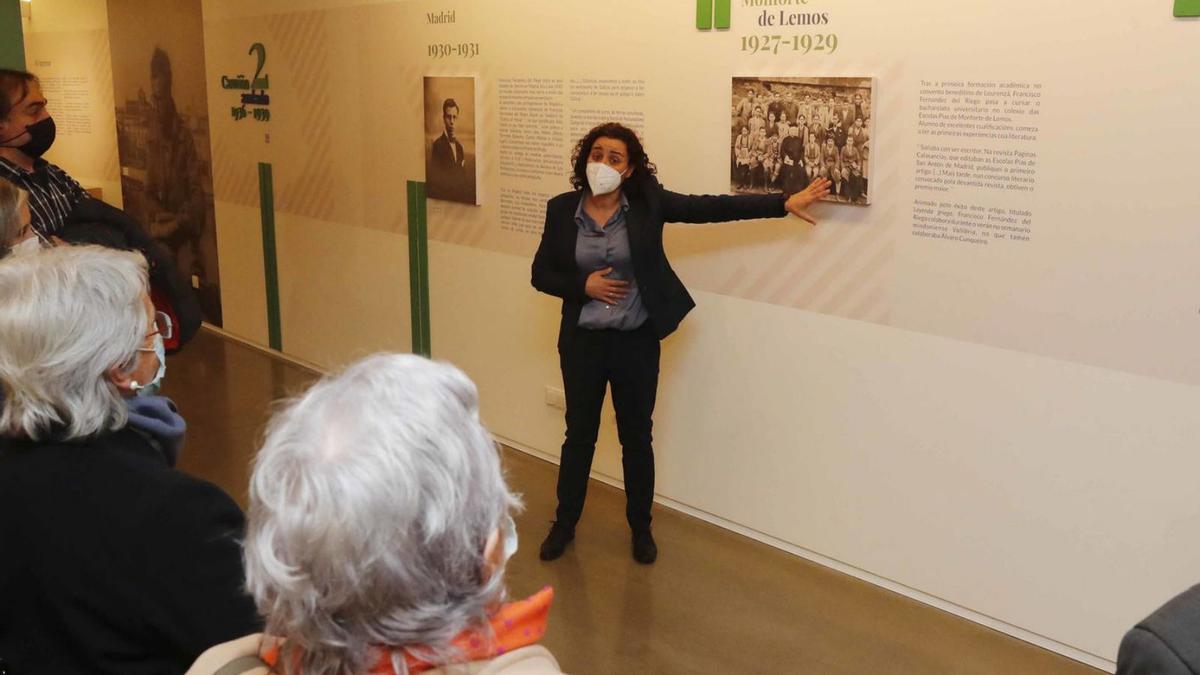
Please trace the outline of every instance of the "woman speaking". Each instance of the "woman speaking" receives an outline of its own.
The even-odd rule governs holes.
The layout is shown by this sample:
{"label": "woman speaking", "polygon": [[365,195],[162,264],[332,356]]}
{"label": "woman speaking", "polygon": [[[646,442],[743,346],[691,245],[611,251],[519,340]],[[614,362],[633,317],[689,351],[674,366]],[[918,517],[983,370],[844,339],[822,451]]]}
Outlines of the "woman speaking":
{"label": "woman speaking", "polygon": [[793,195],[692,196],[673,193],[662,187],[636,133],[615,122],[593,128],[577,145],[573,154],[572,190],[548,201],[544,232],[532,265],[532,284],[537,290],[563,299],[562,318],[558,342],[566,403],[566,429],[557,484],[557,516],[539,552],[544,561],[559,558],[572,538],[583,509],[606,386],[611,384],[627,495],[626,517],[632,531],[632,554],[637,563],[650,564],[657,559],[657,547],[650,531],[654,487],[652,420],[659,370],[660,340],[671,334],[695,304],[665,257],[662,236],[665,222],[701,223],[783,217],[789,212],[813,224],[807,206],[829,193],[829,182],[821,177]]}

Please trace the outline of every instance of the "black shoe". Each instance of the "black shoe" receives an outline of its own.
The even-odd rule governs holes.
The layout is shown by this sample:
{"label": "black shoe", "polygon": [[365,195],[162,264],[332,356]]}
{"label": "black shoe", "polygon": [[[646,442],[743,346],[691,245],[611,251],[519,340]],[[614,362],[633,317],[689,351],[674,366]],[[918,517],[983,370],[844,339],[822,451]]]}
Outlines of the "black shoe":
{"label": "black shoe", "polygon": [[647,565],[652,564],[656,561],[658,553],[656,544],[650,530],[646,530],[634,531],[632,537],[632,555],[634,560],[639,563]]}
{"label": "black shoe", "polygon": [[555,521],[540,548],[539,556],[541,560],[546,561],[554,560],[562,556],[566,547],[574,538],[574,527],[563,524]]}

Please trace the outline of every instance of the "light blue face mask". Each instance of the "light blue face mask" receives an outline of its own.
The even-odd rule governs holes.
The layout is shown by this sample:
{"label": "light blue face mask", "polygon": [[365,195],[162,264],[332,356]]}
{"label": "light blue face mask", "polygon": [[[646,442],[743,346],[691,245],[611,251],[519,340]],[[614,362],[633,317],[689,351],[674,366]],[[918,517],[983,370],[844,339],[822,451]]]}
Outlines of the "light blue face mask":
{"label": "light blue face mask", "polygon": [[143,385],[136,382],[136,380],[131,382],[130,388],[135,391],[137,396],[153,396],[157,395],[161,388],[161,384],[166,372],[165,349],[161,333],[153,336],[153,348],[140,348],[136,351],[143,352],[153,352],[159,360],[159,366],[155,376],[151,382]]}

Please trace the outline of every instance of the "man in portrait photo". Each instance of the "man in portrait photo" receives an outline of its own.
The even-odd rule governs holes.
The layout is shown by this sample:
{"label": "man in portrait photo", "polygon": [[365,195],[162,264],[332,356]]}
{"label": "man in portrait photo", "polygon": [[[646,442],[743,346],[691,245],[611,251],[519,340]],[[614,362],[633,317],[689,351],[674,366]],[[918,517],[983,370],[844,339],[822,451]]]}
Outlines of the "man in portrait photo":
{"label": "man in portrait photo", "polygon": [[456,129],[462,111],[458,102],[453,98],[445,98],[441,105],[442,133],[432,143],[427,169],[427,195],[432,198],[475,204],[475,188],[473,176],[469,175],[464,147],[456,135]]}
{"label": "man in portrait photo", "polygon": [[433,143],[432,156],[435,167],[451,179],[462,175],[465,169],[463,148],[460,142],[455,138],[455,124],[460,113],[458,105],[453,98],[444,100],[442,106],[443,134]]}

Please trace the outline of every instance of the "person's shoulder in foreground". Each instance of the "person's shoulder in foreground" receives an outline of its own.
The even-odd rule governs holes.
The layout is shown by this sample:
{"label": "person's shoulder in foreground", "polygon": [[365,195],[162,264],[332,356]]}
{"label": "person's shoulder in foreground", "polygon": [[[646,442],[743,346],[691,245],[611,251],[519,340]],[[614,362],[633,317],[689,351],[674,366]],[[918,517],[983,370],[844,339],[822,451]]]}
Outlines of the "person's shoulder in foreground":
{"label": "person's shoulder in foreground", "polygon": [[[0,564],[0,586],[6,601],[0,611],[0,648],[13,666],[42,663],[46,672],[105,672],[148,673],[180,670],[207,646],[260,627],[252,601],[243,594],[239,544],[244,518],[233,500],[216,486],[176,471],[137,433],[126,429],[89,443],[33,444],[6,439],[0,443],[0,511],[0,546],[13,545]],[[71,643],[73,649],[61,650],[53,644]]]}
{"label": "person's shoulder in foreground", "polygon": [[[274,639],[264,637],[260,632],[214,646],[202,654],[185,675],[213,675],[227,668],[223,675],[268,675],[271,671],[260,655]],[[488,660],[471,662],[454,666],[421,671],[426,675],[563,675],[558,662],[549,650],[540,645],[530,645]]]}
{"label": "person's shoulder in foreground", "polygon": [[1200,675],[1200,585],[1196,585],[1173,598],[1127,632],[1121,642],[1117,663],[1116,675]]}

